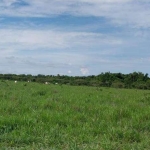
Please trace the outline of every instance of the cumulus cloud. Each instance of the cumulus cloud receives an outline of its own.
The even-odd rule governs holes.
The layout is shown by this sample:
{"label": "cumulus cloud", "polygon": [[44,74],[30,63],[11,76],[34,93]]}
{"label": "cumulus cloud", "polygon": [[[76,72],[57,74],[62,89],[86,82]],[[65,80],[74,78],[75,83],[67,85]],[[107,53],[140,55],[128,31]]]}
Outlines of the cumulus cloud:
{"label": "cumulus cloud", "polygon": [[69,74],[71,74],[73,72],[69,70],[68,73]]}
{"label": "cumulus cloud", "polygon": [[85,67],[82,67],[80,70],[80,71],[82,74],[83,75],[88,75],[89,73],[89,69]]}

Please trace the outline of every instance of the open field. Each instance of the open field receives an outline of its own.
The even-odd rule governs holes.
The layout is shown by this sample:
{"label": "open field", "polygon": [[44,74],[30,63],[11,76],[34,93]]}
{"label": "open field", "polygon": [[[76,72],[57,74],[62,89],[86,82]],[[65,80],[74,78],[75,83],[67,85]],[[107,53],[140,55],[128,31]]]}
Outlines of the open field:
{"label": "open field", "polygon": [[20,82],[16,83],[9,81],[0,81],[0,150],[150,150],[150,91],[136,90],[105,88],[79,86],[55,85],[49,85],[34,83],[30,83]]}

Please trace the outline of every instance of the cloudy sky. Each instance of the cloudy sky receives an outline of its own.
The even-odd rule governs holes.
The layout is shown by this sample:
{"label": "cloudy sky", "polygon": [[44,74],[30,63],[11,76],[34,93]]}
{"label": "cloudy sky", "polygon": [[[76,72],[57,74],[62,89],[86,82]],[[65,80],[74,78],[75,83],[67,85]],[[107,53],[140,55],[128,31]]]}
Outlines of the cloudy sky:
{"label": "cloudy sky", "polygon": [[134,71],[139,71],[150,74],[150,0],[0,0],[0,73],[31,74],[68,75],[72,76],[95,75],[108,71],[113,72],[130,73]]}

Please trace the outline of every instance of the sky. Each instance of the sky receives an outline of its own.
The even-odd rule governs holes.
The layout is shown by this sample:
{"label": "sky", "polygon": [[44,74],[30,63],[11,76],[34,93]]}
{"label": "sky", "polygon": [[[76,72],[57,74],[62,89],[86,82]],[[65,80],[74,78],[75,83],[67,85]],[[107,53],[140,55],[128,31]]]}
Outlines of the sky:
{"label": "sky", "polygon": [[116,73],[120,72],[126,74],[136,71],[150,74],[150,0],[0,0],[0,73],[3,74],[7,73],[20,74],[31,74],[35,75],[39,74],[52,75],[84,76],[91,75],[97,75],[103,72],[109,72]]}

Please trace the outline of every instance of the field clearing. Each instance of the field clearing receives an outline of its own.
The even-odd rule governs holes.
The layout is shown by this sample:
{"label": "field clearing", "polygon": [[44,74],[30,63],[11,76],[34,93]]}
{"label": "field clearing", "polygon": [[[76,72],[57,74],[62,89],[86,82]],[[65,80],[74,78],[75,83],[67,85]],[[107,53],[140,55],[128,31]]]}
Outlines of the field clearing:
{"label": "field clearing", "polygon": [[109,88],[63,85],[48,85],[36,83],[32,83],[20,82],[16,83],[9,81],[0,81],[0,149],[3,150],[150,150],[150,90],[121,89]]}

